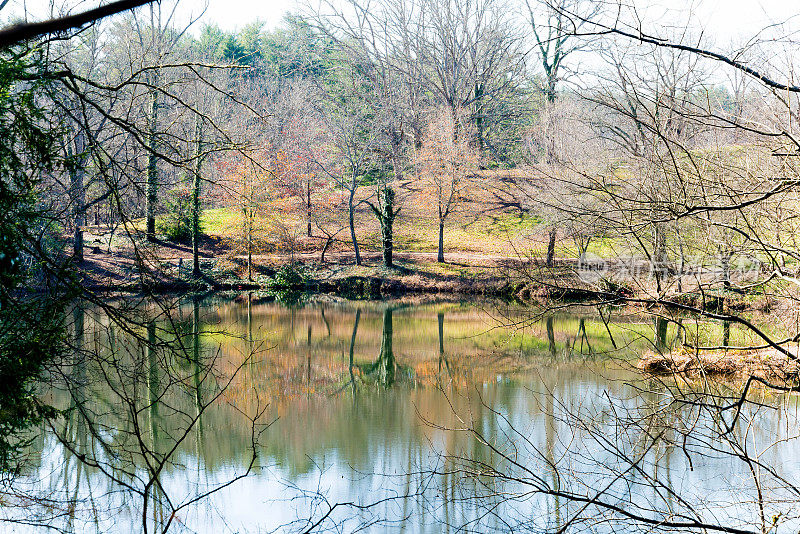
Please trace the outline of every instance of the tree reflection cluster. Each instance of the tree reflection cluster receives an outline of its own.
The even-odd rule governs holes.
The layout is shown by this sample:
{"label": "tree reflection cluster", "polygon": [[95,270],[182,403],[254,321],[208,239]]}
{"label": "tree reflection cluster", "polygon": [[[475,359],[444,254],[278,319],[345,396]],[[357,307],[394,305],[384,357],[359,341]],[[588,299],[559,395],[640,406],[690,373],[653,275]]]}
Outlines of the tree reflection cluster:
{"label": "tree reflection cluster", "polygon": [[[247,531],[256,528],[285,532],[370,531],[624,532],[653,529],[681,531],[770,532],[797,524],[790,505],[798,496],[792,464],[781,461],[790,454],[798,432],[794,401],[752,389],[762,401],[733,406],[730,387],[716,383],[638,377],[629,360],[607,358],[615,349],[632,354],[669,347],[679,330],[610,309],[592,315],[545,315],[538,322],[507,328],[514,307],[490,302],[485,305],[318,302],[287,308],[250,295],[231,300],[217,296],[177,299],[162,307],[149,300],[124,303],[126,322],[91,303],[76,303],[68,320],[73,355],[49,369],[39,399],[61,411],[26,450],[25,469],[4,487],[3,521],[34,533],[40,526],[67,532]],[[737,339],[742,330],[713,324],[710,333]]]}

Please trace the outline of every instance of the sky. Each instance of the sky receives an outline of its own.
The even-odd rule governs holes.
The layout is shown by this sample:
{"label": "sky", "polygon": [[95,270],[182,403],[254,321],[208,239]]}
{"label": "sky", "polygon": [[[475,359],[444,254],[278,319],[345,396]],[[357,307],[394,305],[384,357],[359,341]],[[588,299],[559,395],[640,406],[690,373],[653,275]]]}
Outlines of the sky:
{"label": "sky", "polygon": [[257,19],[262,21],[271,28],[279,24],[285,13],[297,10],[297,2],[293,0],[209,0],[208,9],[204,18],[215,22],[220,26],[226,29],[234,29]]}
{"label": "sky", "polygon": [[[800,20],[800,0],[704,0],[700,1],[680,0],[635,0],[650,19],[668,20],[672,18],[682,19],[691,12],[700,25],[716,39],[727,41],[740,37],[751,37],[754,31],[772,23],[783,21],[793,16]],[[297,10],[299,3],[295,0],[208,0],[209,4],[205,19],[214,21],[224,29],[236,29],[258,18],[271,27],[278,24],[286,12]],[[201,3],[196,0],[187,0],[188,4]]]}
{"label": "sky", "polygon": [[[735,40],[752,37],[755,31],[767,25],[794,17],[794,27],[800,27],[800,0],[633,0],[646,19],[656,25],[683,21],[690,12],[700,28],[720,46]],[[227,30],[234,30],[256,20],[264,22],[268,28],[276,27],[287,12],[299,10],[298,0],[183,0],[180,5],[184,16],[198,12],[207,1],[208,7],[201,22],[213,22]],[[11,14],[21,14],[25,8],[39,18],[47,14],[50,1],[68,6],[74,11],[86,9],[98,4],[97,0],[10,0],[8,5],[0,12],[0,18],[7,19]]]}
{"label": "sky", "polygon": [[649,1],[645,0],[637,0],[634,2],[648,12],[645,18],[651,21],[675,19],[684,21],[690,16],[703,30],[706,35],[721,45],[743,38],[751,38],[760,30],[768,25],[789,21],[789,25],[797,28],[800,21],[800,1],[796,0],[706,0],[698,1],[674,0]]}

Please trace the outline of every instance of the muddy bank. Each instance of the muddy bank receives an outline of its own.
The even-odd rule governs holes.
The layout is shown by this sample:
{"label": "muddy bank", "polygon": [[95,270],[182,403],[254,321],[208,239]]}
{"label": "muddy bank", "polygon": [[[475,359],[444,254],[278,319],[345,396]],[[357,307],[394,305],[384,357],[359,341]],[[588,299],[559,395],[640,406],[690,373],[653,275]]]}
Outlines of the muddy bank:
{"label": "muddy bank", "polygon": [[[311,292],[333,294],[347,298],[387,298],[417,294],[446,294],[467,297],[481,296],[537,303],[550,302],[616,302],[629,298],[651,299],[655,289],[636,281],[603,280],[593,285],[581,278],[574,268],[562,261],[551,267],[532,261],[522,266],[517,259],[451,253],[448,263],[440,263],[421,254],[397,255],[395,267],[383,267],[379,254],[364,254],[362,265],[357,265],[353,258],[341,255],[322,262],[307,258],[278,256],[261,258],[252,265],[252,273],[238,257],[205,258],[200,262],[202,276],[195,280],[191,275],[191,263],[183,259],[153,254],[146,256],[115,254],[97,254],[92,252],[76,267],[82,280],[82,286],[94,292],[165,293],[231,290],[266,290]],[[665,300],[700,310],[718,312],[769,309],[774,305],[768,297],[715,291],[695,292],[688,291],[679,295],[667,295]],[[152,252],[165,252],[158,248]]]}
{"label": "muddy bank", "polygon": [[656,376],[680,376],[694,379],[706,377],[734,379],[745,379],[751,377],[772,381],[796,383],[800,375],[800,363],[773,349],[763,349],[748,351],[715,351],[703,352],[675,351],[668,353],[649,352],[644,354],[637,363],[637,369],[646,374]]}
{"label": "muddy bank", "polygon": [[484,257],[461,257],[446,264],[422,257],[397,258],[395,267],[387,268],[382,265],[379,257],[364,257],[363,263],[359,265],[347,258],[324,262],[292,260],[284,257],[263,258],[252,266],[252,272],[240,262],[227,258],[205,259],[200,262],[202,274],[198,279],[192,278],[190,263],[180,259],[157,256],[146,258],[125,258],[119,255],[101,255],[91,254],[77,267],[84,288],[97,292],[122,292],[137,293],[190,292],[216,290],[257,290],[298,291],[335,294],[347,298],[371,298],[394,297],[409,294],[443,294],[496,297],[525,301],[548,300],[593,300],[601,295],[585,285],[568,269],[541,269],[535,280],[495,259]]}
{"label": "muddy bank", "polygon": [[[459,275],[433,275],[419,272],[405,273],[400,271],[357,274],[337,273],[333,276],[327,271],[290,277],[278,276],[273,273],[258,276],[253,280],[205,275],[197,279],[160,276],[141,277],[137,280],[109,281],[100,279],[88,280],[82,285],[87,289],[99,293],[107,292],[136,293],[170,293],[239,290],[287,291],[330,294],[350,299],[394,298],[407,295],[442,294],[470,297],[487,297],[526,302],[586,302],[599,299],[612,301],[615,296],[628,296],[595,291],[589,288],[574,287],[512,279],[499,273],[482,272],[479,276]],[[367,269],[381,271],[385,269]]]}

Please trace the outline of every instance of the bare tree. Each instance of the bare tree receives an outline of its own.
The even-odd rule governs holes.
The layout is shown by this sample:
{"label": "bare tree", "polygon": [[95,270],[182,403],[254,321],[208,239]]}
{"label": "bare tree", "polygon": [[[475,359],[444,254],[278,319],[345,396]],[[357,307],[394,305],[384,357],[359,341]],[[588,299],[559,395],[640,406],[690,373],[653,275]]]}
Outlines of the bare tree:
{"label": "bare tree", "polygon": [[444,262],[444,231],[445,223],[451,214],[459,207],[467,190],[471,187],[474,174],[478,170],[479,159],[478,152],[472,144],[474,138],[470,133],[469,125],[465,123],[465,117],[462,112],[453,117],[449,108],[437,110],[430,122],[416,163],[423,181],[423,190],[436,201],[438,220],[438,243],[437,262]]}
{"label": "bare tree", "polygon": [[361,200],[356,198],[364,176],[373,169],[376,150],[380,143],[380,134],[377,126],[380,120],[371,104],[371,99],[374,95],[372,89],[360,74],[357,65],[351,65],[343,62],[337,64],[338,84],[327,91],[318,111],[323,118],[333,150],[326,153],[318,147],[314,159],[320,171],[327,175],[341,188],[347,192],[348,223],[356,264],[361,266],[362,260],[355,228],[356,209]]}
{"label": "bare tree", "polygon": [[[571,56],[587,47],[587,40],[578,38],[574,35],[584,23],[583,20],[590,21],[599,13],[602,4],[583,0],[525,0],[532,34],[544,74],[543,90],[546,102],[543,112],[545,125],[544,140],[545,163],[551,167],[560,160],[556,148],[557,109],[555,105],[558,94],[558,85],[565,77],[566,66],[565,61]],[[556,224],[549,229],[546,259],[546,264],[551,267],[554,263],[557,232]],[[582,19],[577,22],[570,14],[576,12],[581,14]]]}

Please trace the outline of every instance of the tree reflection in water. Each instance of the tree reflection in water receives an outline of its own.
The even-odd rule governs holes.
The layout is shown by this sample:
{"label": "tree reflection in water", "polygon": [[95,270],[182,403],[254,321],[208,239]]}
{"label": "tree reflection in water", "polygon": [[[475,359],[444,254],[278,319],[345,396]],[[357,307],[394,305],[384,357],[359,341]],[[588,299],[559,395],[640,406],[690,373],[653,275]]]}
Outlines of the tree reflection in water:
{"label": "tree reflection in water", "polygon": [[[30,464],[0,508],[5,519],[31,523],[30,532],[45,524],[70,532],[354,531],[362,527],[375,532],[512,531],[625,531],[648,526],[646,519],[710,525],[710,516],[735,528],[764,517],[766,523],[781,509],[779,499],[792,497],[795,463],[772,461],[791,454],[796,426],[792,413],[764,408],[744,410],[748,424],[726,434],[717,430],[711,414],[678,399],[674,385],[640,379],[624,361],[608,358],[666,346],[677,336],[677,325],[634,316],[550,315],[521,329],[500,327],[493,317],[514,313],[458,304],[411,306],[394,303],[312,303],[287,309],[249,295],[237,300],[195,298],[160,307],[151,302],[131,308],[123,324],[91,304],[73,308],[72,339],[82,350],[50,374],[42,397],[65,411],[30,451]],[[735,343],[740,334],[735,325],[709,324],[709,337]],[[693,391],[682,383],[683,401]],[[757,462],[751,451],[763,450]]]}
{"label": "tree reflection in water", "polygon": [[394,310],[390,305],[383,310],[382,317],[381,343],[377,359],[371,364],[362,366],[363,376],[373,379],[378,383],[386,387],[392,386],[397,379],[398,371],[402,374],[405,370],[399,367],[395,358],[393,347],[393,314]]}

